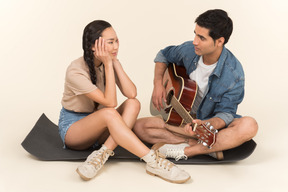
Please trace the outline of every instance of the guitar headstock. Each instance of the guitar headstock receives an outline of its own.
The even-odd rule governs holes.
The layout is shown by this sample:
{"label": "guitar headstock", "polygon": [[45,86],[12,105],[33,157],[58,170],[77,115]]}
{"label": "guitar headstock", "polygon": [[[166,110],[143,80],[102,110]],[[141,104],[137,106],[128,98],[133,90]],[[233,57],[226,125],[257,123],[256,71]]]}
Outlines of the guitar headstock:
{"label": "guitar headstock", "polygon": [[219,132],[208,122],[205,123],[197,126],[195,131],[196,133],[197,139],[198,137],[198,142],[204,144],[202,145],[209,147],[207,148],[212,148],[216,141],[216,134]]}

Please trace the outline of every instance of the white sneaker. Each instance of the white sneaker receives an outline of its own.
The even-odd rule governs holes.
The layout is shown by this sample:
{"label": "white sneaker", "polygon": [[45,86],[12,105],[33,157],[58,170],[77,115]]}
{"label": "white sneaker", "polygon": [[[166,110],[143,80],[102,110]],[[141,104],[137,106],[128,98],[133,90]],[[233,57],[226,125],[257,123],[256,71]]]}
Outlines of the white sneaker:
{"label": "white sneaker", "polygon": [[183,170],[179,168],[174,164],[168,160],[161,154],[160,154],[158,150],[154,151],[155,150],[151,150],[144,158],[141,158],[147,162],[146,167],[146,172],[151,175],[160,177],[161,178],[169,182],[176,183],[181,184],[179,183],[184,183],[190,179],[190,175],[186,172]]}
{"label": "white sneaker", "polygon": [[176,144],[172,144],[158,143],[154,145],[153,145],[152,149],[156,150],[160,150],[158,151],[167,157],[165,158],[175,158],[176,161],[183,159],[187,160],[188,158],[184,153],[184,149],[190,145],[186,143]]}
{"label": "white sneaker", "polygon": [[100,149],[93,152],[89,155],[84,163],[78,167],[76,171],[77,171],[81,178],[85,180],[89,180],[96,176],[97,172],[101,169],[107,160],[108,160],[109,156],[113,156],[114,154],[115,153],[111,150],[107,149],[107,147],[103,145],[102,146]]}

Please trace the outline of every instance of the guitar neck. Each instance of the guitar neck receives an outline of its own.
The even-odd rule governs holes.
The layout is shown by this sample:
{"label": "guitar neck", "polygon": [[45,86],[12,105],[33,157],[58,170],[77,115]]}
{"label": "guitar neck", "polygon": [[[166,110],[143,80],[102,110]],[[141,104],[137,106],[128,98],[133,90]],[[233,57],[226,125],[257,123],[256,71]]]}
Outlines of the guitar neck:
{"label": "guitar neck", "polygon": [[197,126],[197,124],[192,122],[194,120],[190,114],[182,105],[177,99],[174,95],[171,98],[171,104],[172,106],[179,115],[183,118],[186,123],[192,123],[193,131],[195,131]]}

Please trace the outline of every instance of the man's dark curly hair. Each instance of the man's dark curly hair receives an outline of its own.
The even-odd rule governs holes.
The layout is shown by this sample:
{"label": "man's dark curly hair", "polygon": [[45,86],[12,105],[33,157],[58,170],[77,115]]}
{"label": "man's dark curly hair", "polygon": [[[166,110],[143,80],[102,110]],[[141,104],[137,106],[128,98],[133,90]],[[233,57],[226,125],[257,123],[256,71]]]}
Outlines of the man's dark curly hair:
{"label": "man's dark curly hair", "polygon": [[201,27],[203,27],[209,29],[209,34],[213,39],[214,41],[220,38],[220,37],[224,37],[225,41],[224,42],[225,45],[227,43],[232,33],[233,29],[233,23],[231,19],[225,11],[219,9],[215,9],[213,10],[209,10],[203,13],[196,18],[195,23]]}

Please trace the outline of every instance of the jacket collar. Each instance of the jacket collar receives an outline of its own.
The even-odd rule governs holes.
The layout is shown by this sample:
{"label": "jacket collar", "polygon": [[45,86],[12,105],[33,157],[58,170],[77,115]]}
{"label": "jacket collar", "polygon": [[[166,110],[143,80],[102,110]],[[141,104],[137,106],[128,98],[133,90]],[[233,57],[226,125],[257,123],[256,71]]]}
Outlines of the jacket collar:
{"label": "jacket collar", "polygon": [[[225,46],[223,46],[223,50],[222,50],[221,54],[217,63],[217,65],[215,69],[212,74],[218,76],[216,77],[220,77],[222,72],[222,70],[224,66],[225,60],[227,59],[228,51]],[[200,56],[198,55],[194,58],[193,62],[195,66],[196,69],[196,66],[200,58]]]}

